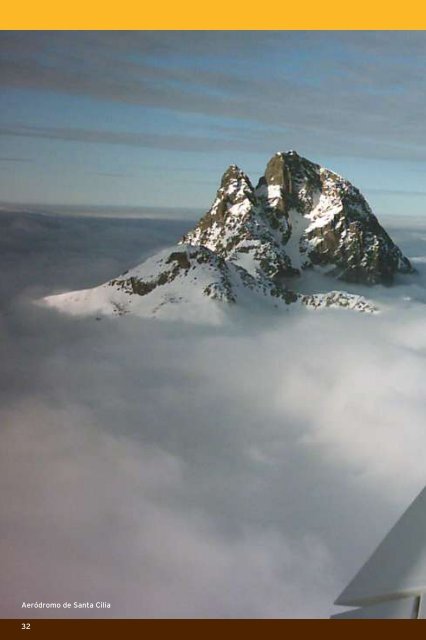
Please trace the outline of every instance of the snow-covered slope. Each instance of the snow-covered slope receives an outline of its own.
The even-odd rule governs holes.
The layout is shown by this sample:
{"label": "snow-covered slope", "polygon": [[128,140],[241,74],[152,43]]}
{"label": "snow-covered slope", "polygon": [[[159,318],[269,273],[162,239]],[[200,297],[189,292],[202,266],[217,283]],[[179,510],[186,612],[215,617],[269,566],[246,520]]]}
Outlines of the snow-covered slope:
{"label": "snow-covered slope", "polygon": [[269,279],[255,279],[245,270],[225,260],[205,247],[199,247],[188,245],[180,245],[160,252],[143,263],[108,282],[91,289],[64,293],[44,298],[44,302],[49,306],[74,315],[120,316],[131,313],[143,317],[151,316],[214,323],[221,322],[226,307],[223,303],[239,303],[247,305],[268,303],[283,306],[296,299],[295,295],[283,288],[275,287]]}
{"label": "snow-covered slope", "polygon": [[330,289],[330,280],[323,280],[327,290],[297,293],[298,285],[307,269],[353,283],[370,284],[391,284],[396,272],[409,273],[413,271],[410,263],[380,225],[360,192],[348,181],[291,151],[277,154],[269,161],[264,175],[255,189],[246,174],[235,165],[231,165],[224,174],[212,206],[195,227],[184,236],[178,246],[161,252],[130,271],[94,289],[66,293],[45,298],[48,305],[73,314],[121,315],[131,313],[138,315],[216,322],[222,317],[227,303],[272,305],[279,308],[297,301],[301,304],[314,309],[334,307],[372,312],[377,309],[361,296]]}

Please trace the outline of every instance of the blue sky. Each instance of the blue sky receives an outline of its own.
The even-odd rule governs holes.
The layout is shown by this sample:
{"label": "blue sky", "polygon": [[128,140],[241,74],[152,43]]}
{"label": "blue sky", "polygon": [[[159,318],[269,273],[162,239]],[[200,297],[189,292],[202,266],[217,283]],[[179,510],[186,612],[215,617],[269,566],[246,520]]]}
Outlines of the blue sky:
{"label": "blue sky", "polygon": [[2,32],[0,39],[0,202],[57,205],[206,209],[212,201],[222,173],[230,163],[237,163],[256,182],[273,152],[291,149],[344,175],[360,188],[378,214],[423,214],[426,209],[426,137],[425,114],[426,80],[426,33],[415,32]]}

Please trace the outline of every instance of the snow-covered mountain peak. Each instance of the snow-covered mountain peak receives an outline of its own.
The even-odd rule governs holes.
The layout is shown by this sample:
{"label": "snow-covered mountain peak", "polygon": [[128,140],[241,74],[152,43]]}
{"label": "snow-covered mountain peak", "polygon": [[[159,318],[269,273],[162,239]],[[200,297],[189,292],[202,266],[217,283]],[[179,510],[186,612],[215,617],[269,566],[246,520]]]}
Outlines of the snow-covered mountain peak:
{"label": "snow-covered mountain peak", "polygon": [[262,273],[274,278],[290,277],[307,268],[319,268],[340,279],[367,284],[390,284],[396,272],[411,272],[412,267],[381,226],[364,197],[347,179],[301,156],[294,151],[276,153],[268,162],[265,172],[254,189],[248,177],[235,165],[231,165],[222,178],[221,184],[211,208],[199,222],[194,229],[184,236],[183,242],[205,246],[249,270],[250,274]]}
{"label": "snow-covered mountain peak", "polygon": [[325,293],[309,292],[299,286],[306,269],[354,283],[367,284],[391,284],[396,272],[408,273],[413,271],[410,263],[379,223],[359,190],[343,177],[301,156],[294,151],[276,153],[269,161],[255,189],[247,175],[235,164],[230,165],[223,175],[212,206],[192,230],[181,239],[177,247],[158,254],[132,270],[95,289],[49,297],[45,302],[59,308],[71,307],[76,314],[86,311],[119,315],[131,312],[142,315],[176,314],[177,303],[189,315],[207,300],[213,303],[251,303],[255,298],[281,306],[297,301],[314,309],[337,306],[364,311],[375,311],[374,307],[358,296],[334,290],[334,286],[327,286]]}

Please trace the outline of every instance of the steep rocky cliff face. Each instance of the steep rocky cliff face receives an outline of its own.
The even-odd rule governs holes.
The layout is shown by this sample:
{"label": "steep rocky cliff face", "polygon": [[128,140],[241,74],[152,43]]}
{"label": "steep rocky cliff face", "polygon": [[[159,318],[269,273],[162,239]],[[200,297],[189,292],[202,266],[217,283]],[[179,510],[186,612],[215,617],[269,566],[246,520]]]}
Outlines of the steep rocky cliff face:
{"label": "steep rocky cliff face", "polygon": [[224,174],[214,202],[211,208],[194,229],[184,236],[181,243],[206,246],[217,254],[247,270],[253,276],[267,277],[275,281],[281,276],[295,273],[285,249],[289,229],[287,219],[270,212],[263,205],[249,179],[238,167],[232,164]]}
{"label": "steep rocky cliff face", "polygon": [[391,284],[396,272],[409,273],[413,271],[410,263],[381,226],[362,194],[351,183],[335,173],[299,156],[295,151],[273,155],[255,190],[248,177],[234,165],[225,172],[215,200],[210,210],[192,231],[185,235],[182,242],[202,245],[249,270],[252,274],[263,273],[277,281],[283,276],[292,276],[307,268],[318,268],[342,280],[367,284]]}
{"label": "steep rocky cliff face", "polygon": [[[306,227],[300,237],[298,248],[304,257],[303,266],[319,265],[329,267],[330,273],[343,280],[368,284],[391,284],[396,272],[408,273],[413,271],[412,266],[379,223],[362,194],[351,183],[335,173],[299,156],[294,152],[276,154],[269,162],[264,177],[259,182],[257,192],[265,204],[291,221],[301,215],[306,221]],[[279,185],[279,196],[274,195]]]}

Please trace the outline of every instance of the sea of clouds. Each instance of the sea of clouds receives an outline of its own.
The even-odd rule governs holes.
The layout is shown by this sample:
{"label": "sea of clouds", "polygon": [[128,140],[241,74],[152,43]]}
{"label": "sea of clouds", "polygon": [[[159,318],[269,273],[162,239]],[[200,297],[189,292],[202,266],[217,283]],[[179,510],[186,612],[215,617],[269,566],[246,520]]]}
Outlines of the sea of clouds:
{"label": "sea of clouds", "polygon": [[426,218],[392,218],[382,221],[418,270],[418,274],[399,278],[395,286],[361,290],[382,308],[382,314],[370,315],[340,310],[293,310],[281,317],[233,313],[231,321],[218,328],[127,317],[97,320],[72,318],[33,303],[51,293],[93,286],[113,277],[163,246],[171,244],[190,226],[187,221],[102,219],[1,212],[0,217],[0,486],[2,582],[0,616],[22,617],[21,602],[110,601],[110,610],[34,610],[30,616],[190,617],[326,617],[336,610],[332,603],[425,483],[426,351],[425,313],[426,293]]}

